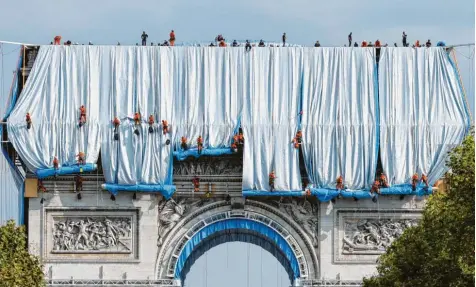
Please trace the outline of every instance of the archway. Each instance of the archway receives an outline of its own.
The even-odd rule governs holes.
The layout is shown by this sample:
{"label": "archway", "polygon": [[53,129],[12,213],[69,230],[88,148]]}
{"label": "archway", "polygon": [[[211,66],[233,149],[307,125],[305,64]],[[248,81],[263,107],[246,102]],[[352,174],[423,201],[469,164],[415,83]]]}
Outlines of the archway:
{"label": "archway", "polygon": [[271,200],[261,201],[238,198],[230,201],[225,201],[217,199],[180,199],[172,200],[159,209],[159,220],[165,224],[159,227],[159,251],[157,256],[156,275],[158,279],[173,279],[176,287],[184,283],[183,279],[194,261],[207,250],[226,242],[245,242],[254,249],[257,244],[266,255],[269,251],[269,260],[273,261],[272,257],[277,258],[276,267],[285,269],[294,285],[299,286],[302,282],[314,279],[319,273],[319,269],[314,242],[317,218],[316,208],[305,210],[312,210],[307,213],[299,209],[298,202],[278,202]]}
{"label": "archway", "polygon": [[288,287],[292,285],[289,273],[283,265],[276,259],[276,255],[266,250],[262,247],[258,245],[242,241],[229,241],[211,248],[194,261],[185,279],[181,281],[184,287],[220,287],[224,286],[233,287],[252,287],[256,286],[265,287]]}
{"label": "archway", "polygon": [[291,282],[300,277],[300,269],[298,260],[291,247],[285,239],[274,229],[259,222],[243,218],[231,219],[218,221],[204,227],[191,238],[182,249],[178,258],[175,269],[175,279],[179,279],[183,282],[190,268],[196,259],[201,255],[213,247],[227,242],[240,241],[258,245],[275,255],[276,259],[280,262],[288,273]]}

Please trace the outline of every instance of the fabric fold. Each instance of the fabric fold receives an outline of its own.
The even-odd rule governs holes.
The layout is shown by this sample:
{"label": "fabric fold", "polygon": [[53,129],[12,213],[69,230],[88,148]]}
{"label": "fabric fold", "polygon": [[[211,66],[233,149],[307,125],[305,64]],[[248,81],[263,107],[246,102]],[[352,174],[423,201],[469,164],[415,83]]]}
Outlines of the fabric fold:
{"label": "fabric fold", "polygon": [[382,48],[379,66],[380,112],[380,146],[382,165],[385,173],[389,175],[389,184],[410,184],[414,173],[427,175],[431,186],[448,170],[445,163],[449,151],[461,143],[469,127],[469,117],[467,113],[459,78],[445,49],[437,48],[413,49]]}
{"label": "fabric fold", "polygon": [[343,176],[345,188],[356,189],[369,189],[374,179],[377,162],[377,94],[375,82],[376,71],[375,66],[375,48],[325,48],[323,49],[308,49],[304,55],[303,89],[302,96],[303,113],[301,126],[303,135],[303,142],[302,146],[305,164],[310,183],[319,188],[336,188],[336,181],[338,177]]}

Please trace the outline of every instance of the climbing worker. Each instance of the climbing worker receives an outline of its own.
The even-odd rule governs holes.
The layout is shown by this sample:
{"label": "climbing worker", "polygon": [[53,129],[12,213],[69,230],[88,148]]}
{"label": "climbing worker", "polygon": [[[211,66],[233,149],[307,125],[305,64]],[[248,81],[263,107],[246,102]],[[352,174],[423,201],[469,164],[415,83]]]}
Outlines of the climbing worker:
{"label": "climbing worker", "polygon": [[319,40],[318,42],[317,40],[314,46],[315,47],[321,47]]}
{"label": "climbing worker", "polygon": [[336,189],[341,190],[343,190],[345,188],[344,184],[344,180],[342,176],[339,176],[336,180]]}
{"label": "climbing worker", "polygon": [[389,186],[387,178],[385,174],[383,173],[382,172],[379,179],[380,185],[381,187],[388,188]]}
{"label": "climbing worker", "polygon": [[361,47],[367,47],[368,46],[366,41],[364,40],[361,45]]}
{"label": "climbing worker", "polygon": [[141,36],[142,42],[142,46],[146,46],[147,44],[147,40],[148,36],[145,32],[144,30]]}
{"label": "climbing worker", "polygon": [[352,41],[352,32],[350,32],[350,34],[348,36],[349,47],[351,47]]}
{"label": "climbing worker", "polygon": [[258,47],[265,47],[265,44],[263,40],[261,39],[259,43]]}
{"label": "climbing worker", "polygon": [[84,152],[80,152],[75,156],[78,158],[77,163],[80,165],[85,164],[85,154]]}
{"label": "climbing worker", "polygon": [[418,39],[415,44],[415,47],[418,47],[416,48],[420,47],[420,43]]}
{"label": "climbing worker", "polygon": [[54,39],[54,45],[61,45],[61,36],[57,35],[59,36],[55,36]]}
{"label": "climbing worker", "polygon": [[418,183],[419,177],[417,173],[415,173],[412,177],[412,190],[415,191]]}
{"label": "climbing worker", "polygon": [[285,47],[287,36],[286,38],[286,33],[283,33],[282,37],[283,47]]}
{"label": "climbing worker", "polygon": [[203,148],[203,140],[201,136],[198,136],[197,141],[197,149],[199,156],[202,152]]}
{"label": "climbing worker", "polygon": [[197,177],[196,177],[192,179],[192,181],[194,188],[194,192],[199,192],[200,190],[200,179]]}
{"label": "climbing worker", "polygon": [[80,110],[79,127],[82,127],[86,122],[86,107],[85,109],[84,105],[81,105],[80,109],[78,110]]}
{"label": "climbing worker", "polygon": [[120,124],[120,122],[119,118],[115,117],[113,121],[114,129],[114,140],[119,140],[119,132],[118,128]]}
{"label": "climbing worker", "polygon": [[226,47],[226,44],[224,40],[223,40],[219,42],[219,47]]}
{"label": "climbing worker", "polygon": [[274,171],[272,171],[269,175],[269,182],[270,190],[273,191],[274,191],[275,187],[275,179],[277,178]]}
{"label": "climbing worker", "polygon": [[148,121],[149,125],[148,131],[150,132],[148,133],[153,133],[153,126],[155,122],[154,116],[151,114],[149,117]]}
{"label": "climbing worker", "polygon": [[236,40],[234,40],[232,44],[233,47],[238,47],[239,46]]}
{"label": "climbing worker", "polygon": [[56,156],[53,158],[53,165],[54,169],[59,169],[59,161]]}
{"label": "climbing worker", "polygon": [[169,129],[167,120],[162,120],[162,127],[163,133],[164,135],[168,133],[168,129]]}
{"label": "climbing worker", "polygon": [[135,112],[133,120],[134,118],[135,127],[134,134],[138,135],[140,134],[139,129],[139,128],[141,124],[141,116],[139,112]]}
{"label": "climbing worker", "polygon": [[354,47],[358,47],[358,43],[356,41],[354,44]]}
{"label": "climbing worker", "polygon": [[407,35],[404,30],[402,36],[402,41],[403,47],[407,47],[408,43],[407,45]]}
{"label": "climbing worker", "polygon": [[381,44],[379,40],[377,39],[375,43],[375,47],[381,47]]}
{"label": "climbing worker", "polygon": [[174,30],[171,30],[170,34],[169,35],[169,40],[170,46],[174,46],[175,40],[175,35]]}
{"label": "climbing worker", "polygon": [[247,51],[251,51],[252,47],[249,41],[247,40],[246,39],[245,50]]}
{"label": "climbing worker", "polygon": [[181,147],[183,150],[187,150],[188,149],[187,138],[182,136],[181,139]]}
{"label": "climbing worker", "polygon": [[429,184],[427,176],[424,174],[421,175],[421,181],[426,185],[424,186],[429,187]]}
{"label": "climbing worker", "polygon": [[431,45],[431,42],[429,38],[428,41],[426,43],[426,47],[431,47],[432,43]]}
{"label": "climbing worker", "polygon": [[26,116],[27,129],[30,129],[31,127],[32,122],[30,114],[31,113],[27,113]]}
{"label": "climbing worker", "polygon": [[83,182],[84,180],[80,174],[77,174],[74,179],[75,179],[76,191],[77,192],[81,192],[83,188]]}
{"label": "climbing worker", "polygon": [[380,188],[379,190],[380,184],[380,182],[376,180],[375,180],[373,184],[372,185],[370,192],[372,194],[377,193],[375,194],[380,194]]}

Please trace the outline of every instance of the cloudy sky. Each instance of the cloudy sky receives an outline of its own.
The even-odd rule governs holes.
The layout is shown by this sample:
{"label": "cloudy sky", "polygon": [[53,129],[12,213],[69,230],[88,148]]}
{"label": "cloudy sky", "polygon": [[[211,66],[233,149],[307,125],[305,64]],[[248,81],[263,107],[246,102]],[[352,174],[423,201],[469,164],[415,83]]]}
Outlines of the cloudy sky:
{"label": "cloudy sky", "polygon": [[[177,41],[210,41],[219,33],[230,39],[263,39],[267,41],[279,41],[282,33],[287,32],[289,42],[311,46],[317,39],[325,46],[342,46],[347,43],[347,34],[352,31],[355,40],[375,41],[380,38],[381,42],[390,44],[397,42],[400,46],[402,31],[406,31],[410,42],[432,39],[433,43],[442,40],[449,44],[474,43],[474,0],[468,0],[395,0],[391,1],[371,0],[348,1],[342,0],[325,1],[305,0],[249,0],[231,1],[209,0],[176,0],[172,1],[154,0],[127,1],[123,0],[84,0],[80,1],[62,0],[0,0],[0,39],[28,43],[49,43],[55,35],[62,35],[64,40],[82,43],[92,42],[96,44],[134,44],[140,41],[140,34],[144,30],[148,33],[150,42],[159,42],[168,38],[168,32],[172,29],[176,30]],[[474,62],[465,59],[473,52],[468,48],[460,48],[459,58],[461,71],[470,98],[472,112],[474,112]],[[16,52],[4,57],[4,90],[10,85],[11,75],[16,59]],[[15,51],[15,46],[5,45],[5,52]]]}
{"label": "cloudy sky", "polygon": [[[210,41],[218,34],[223,34],[228,39],[263,39],[267,41],[279,41],[282,33],[287,32],[289,42],[311,46],[317,39],[325,46],[342,46],[347,43],[347,33],[353,32],[354,40],[380,41],[391,45],[395,42],[401,45],[401,31],[406,31],[410,42],[432,40],[434,44],[441,39],[448,44],[474,43],[475,27],[474,0],[394,0],[390,1],[374,0],[345,1],[341,0],[326,1],[306,0],[245,0],[233,1],[211,0],[134,0],[75,0],[0,0],[0,40],[38,44],[47,44],[57,35],[62,35],[64,40],[82,43],[92,42],[96,44],[134,44],[140,41],[140,34],[144,30],[148,33],[150,41],[157,43],[168,38],[168,33],[172,28],[176,31],[177,42]],[[244,256],[248,246],[241,244],[230,245],[234,251],[225,257],[223,246],[210,250],[207,265],[202,257],[191,270],[187,287],[203,286],[204,279],[209,278],[208,287],[228,286],[233,287],[247,286],[246,275],[250,274],[244,267],[249,261]],[[259,248],[253,246],[251,252],[252,286],[261,286],[262,274],[256,272],[264,265],[266,274],[272,274],[265,269],[271,265],[275,273],[267,278],[268,286],[287,286],[277,274],[283,272],[266,250],[261,261]],[[0,74],[0,103],[4,103],[11,83],[11,76],[18,56],[18,45],[3,45],[2,74]],[[473,51],[472,47],[458,49],[458,60],[473,114],[474,110],[474,60],[467,60]],[[230,260],[225,269],[224,260]],[[0,106],[1,113],[5,106]]]}

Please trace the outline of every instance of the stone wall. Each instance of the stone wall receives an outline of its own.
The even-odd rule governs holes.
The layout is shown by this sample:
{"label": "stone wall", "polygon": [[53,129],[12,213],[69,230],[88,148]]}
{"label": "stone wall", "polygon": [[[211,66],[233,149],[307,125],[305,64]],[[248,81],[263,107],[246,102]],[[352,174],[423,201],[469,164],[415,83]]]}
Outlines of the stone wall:
{"label": "stone wall", "polygon": [[[109,195],[105,191],[97,194],[82,194],[82,199],[78,200],[75,193],[44,194],[44,203],[40,204],[41,198],[30,198],[29,203],[29,217],[28,232],[30,251],[41,257],[45,265],[46,277],[50,279],[103,279],[107,280],[134,279],[154,279],[157,250],[158,228],[157,224],[158,212],[158,197],[150,194],[138,194],[136,200],[132,200],[132,194],[128,193],[119,194],[114,201],[110,200]],[[89,228],[88,236],[82,233],[83,228]]]}
{"label": "stone wall", "polygon": [[[125,280],[152,280],[166,277],[171,258],[172,246],[180,241],[180,234],[186,232],[183,228],[211,216],[242,207],[232,207],[233,200],[227,204],[217,204],[224,199],[201,201],[190,199],[192,203],[197,201],[201,207],[192,207],[199,215],[183,211],[172,226],[164,225],[162,221],[168,221],[168,217],[176,217],[177,210],[165,215],[161,196],[139,193],[134,201],[132,193],[120,193],[113,202],[107,192],[83,191],[81,200],[72,192],[52,190],[44,195],[44,203],[40,204],[41,198],[29,198],[28,234],[31,253],[41,256],[45,266],[46,278],[54,279]],[[340,199],[335,202],[306,205],[304,199],[273,199],[269,200],[253,198],[246,201],[243,210],[251,215],[255,213],[266,216],[288,229],[296,236],[296,241],[306,255],[309,272],[308,280],[327,279],[358,280],[375,272],[377,258],[394,239],[406,228],[417,223],[424,205],[424,198],[408,196],[403,199],[382,195],[377,203],[367,200]],[[61,186],[66,186],[69,182],[62,182]],[[156,260],[163,257],[162,263]],[[88,228],[87,236],[83,231]]]}
{"label": "stone wall", "polygon": [[384,252],[386,246],[399,235],[404,228],[418,222],[424,205],[424,198],[407,196],[402,201],[399,197],[387,196],[381,196],[377,204],[369,200],[336,200],[335,204],[331,202],[320,204],[319,231],[319,248],[320,278],[327,279],[361,280],[363,276],[369,276],[375,272],[378,255]]}

